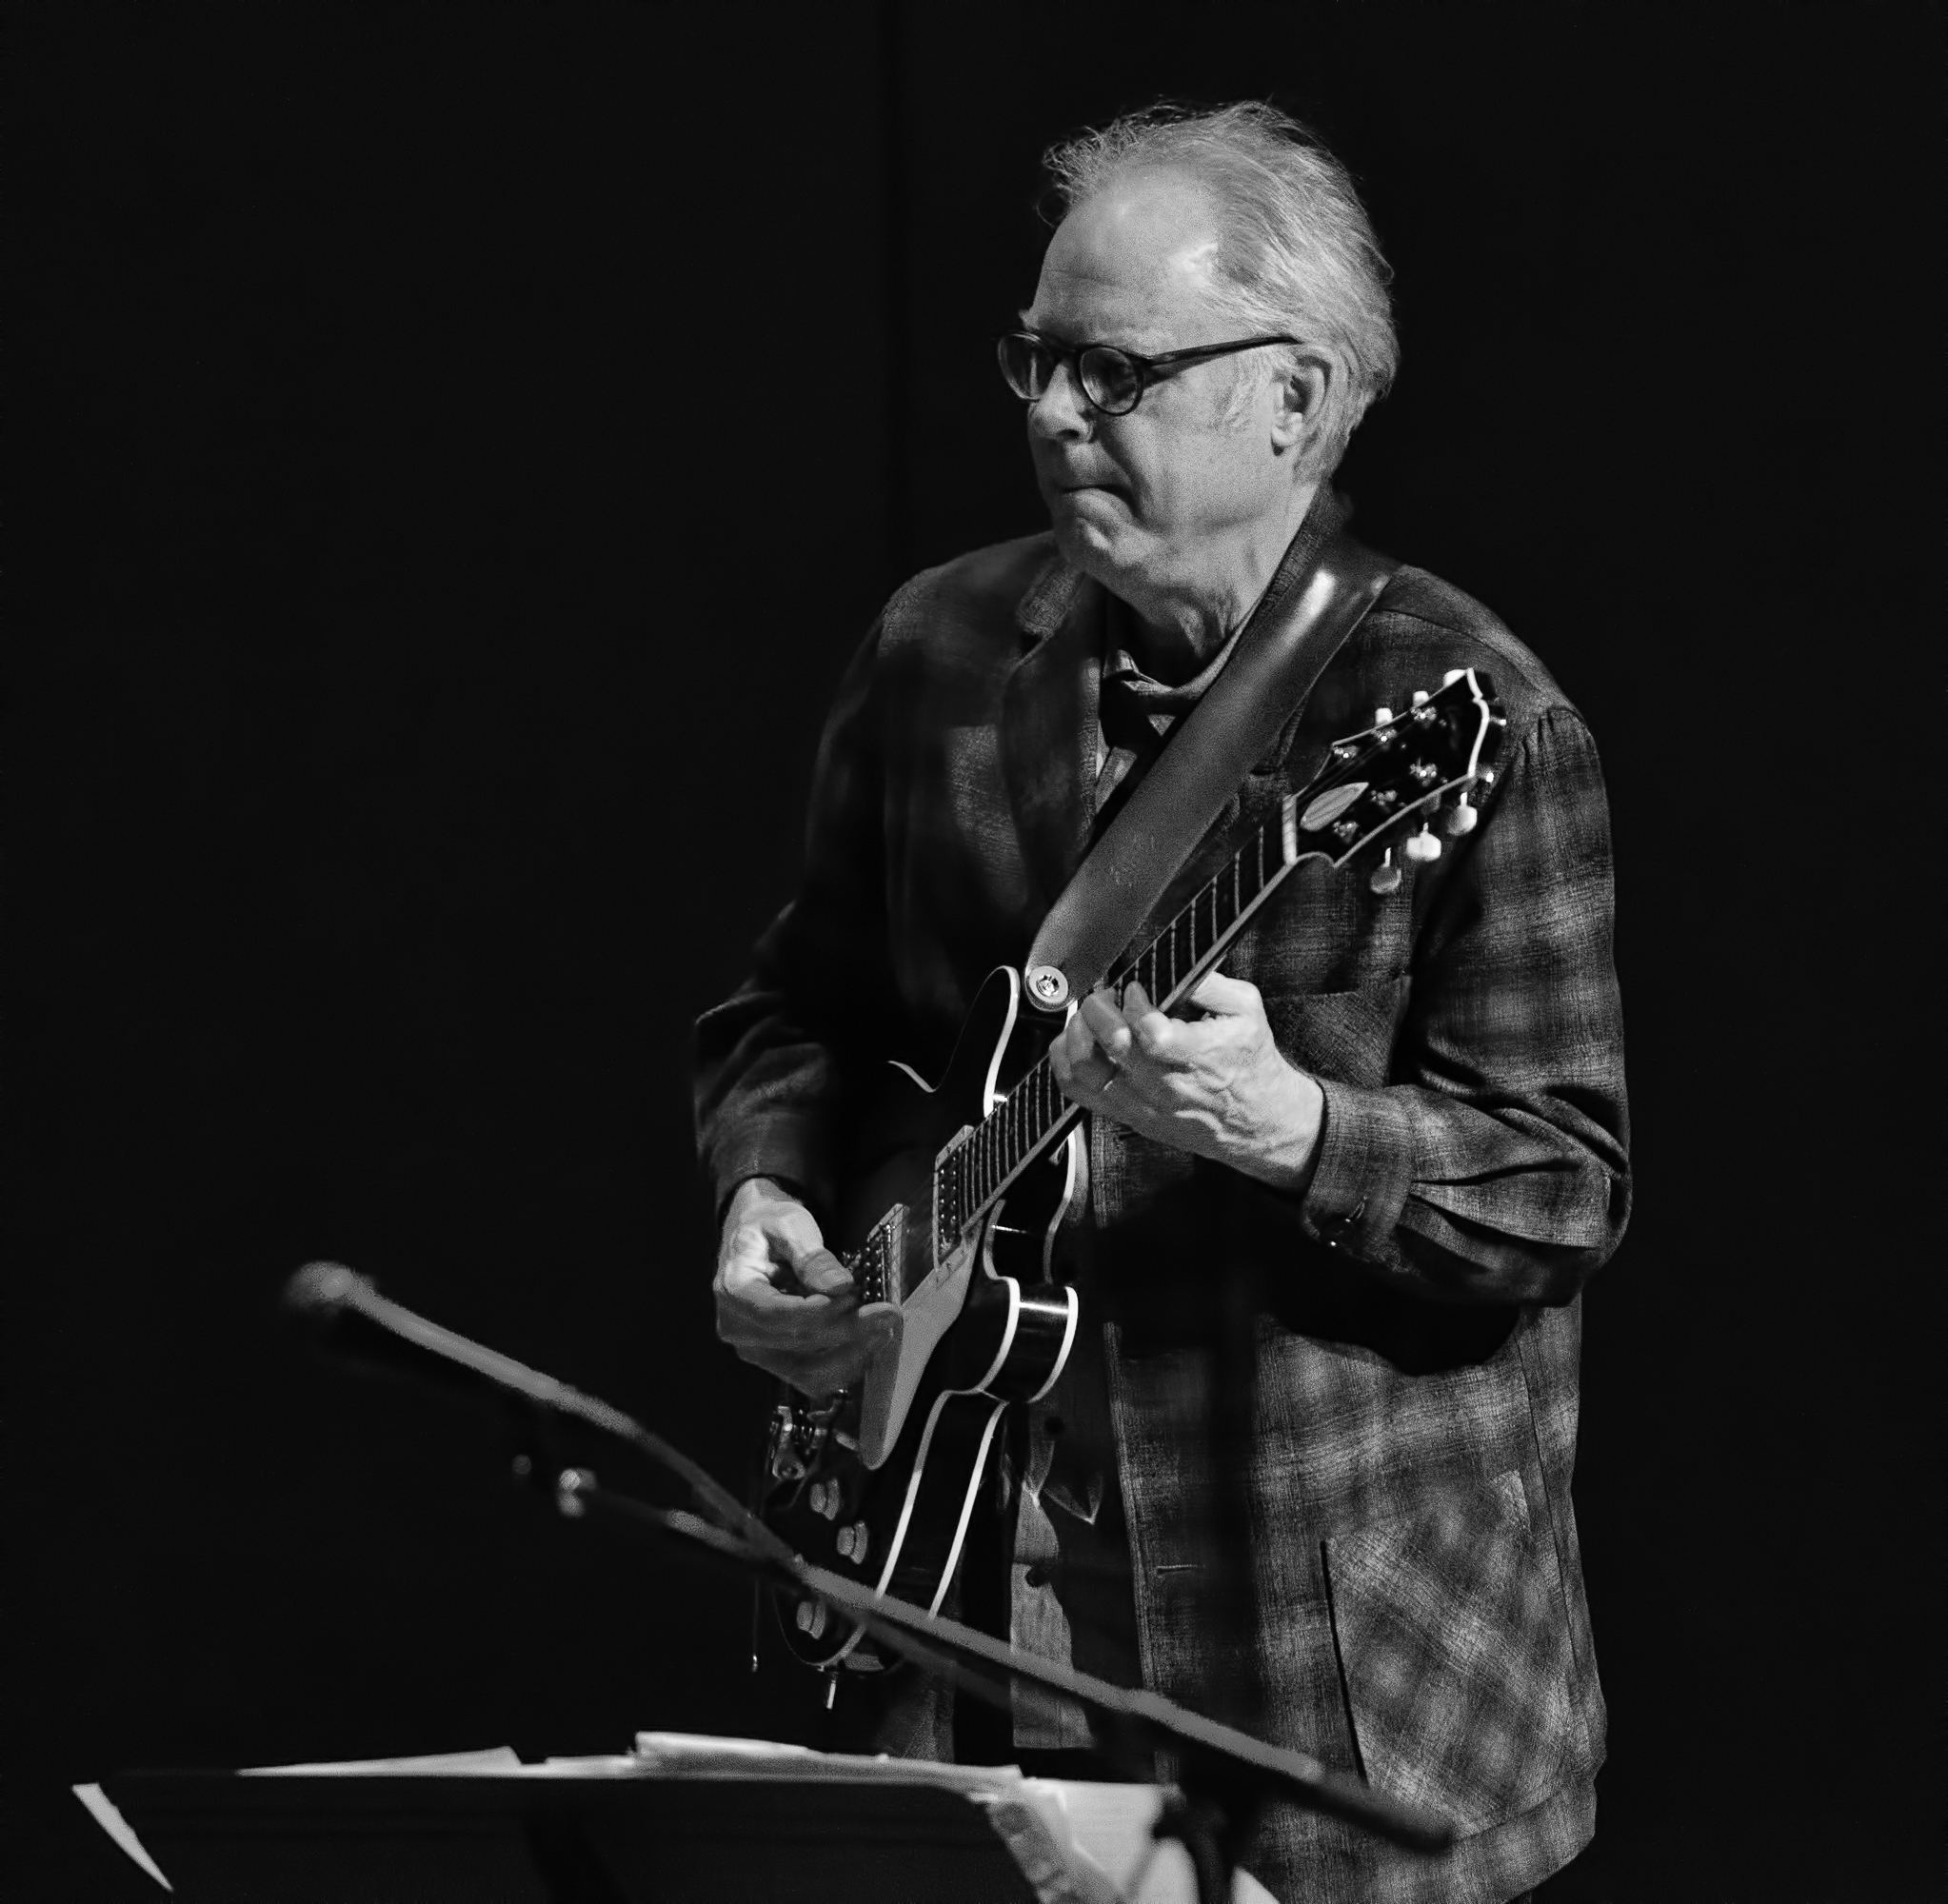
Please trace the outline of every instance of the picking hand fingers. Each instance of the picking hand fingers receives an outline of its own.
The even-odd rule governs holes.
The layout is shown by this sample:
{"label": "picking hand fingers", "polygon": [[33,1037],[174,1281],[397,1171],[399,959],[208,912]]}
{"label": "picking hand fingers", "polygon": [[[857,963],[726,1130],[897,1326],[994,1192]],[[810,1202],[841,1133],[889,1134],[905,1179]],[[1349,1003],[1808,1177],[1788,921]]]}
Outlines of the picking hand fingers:
{"label": "picking hand fingers", "polygon": [[836,1297],[850,1295],[856,1292],[855,1278],[830,1250],[820,1249],[789,1266],[801,1286],[812,1295]]}
{"label": "picking hand fingers", "polygon": [[857,1330],[857,1305],[824,1297],[803,1298],[779,1291],[766,1282],[726,1279],[716,1290],[715,1304],[719,1338],[734,1343],[769,1343],[815,1353],[843,1343]]}
{"label": "picking hand fingers", "polygon": [[733,1271],[755,1273],[783,1287],[793,1283],[815,1294],[837,1295],[851,1289],[854,1279],[833,1253],[820,1245],[815,1229],[808,1239],[780,1234],[775,1227],[755,1223],[735,1229],[726,1238],[721,1259],[722,1273]]}
{"label": "picking hand fingers", "polygon": [[768,1276],[747,1269],[726,1271],[719,1279],[716,1296],[717,1334],[745,1359],[782,1377],[808,1394],[825,1394],[854,1379],[892,1333],[892,1319],[886,1315],[861,1316],[856,1296],[849,1288],[840,1296],[803,1295],[777,1286]]}

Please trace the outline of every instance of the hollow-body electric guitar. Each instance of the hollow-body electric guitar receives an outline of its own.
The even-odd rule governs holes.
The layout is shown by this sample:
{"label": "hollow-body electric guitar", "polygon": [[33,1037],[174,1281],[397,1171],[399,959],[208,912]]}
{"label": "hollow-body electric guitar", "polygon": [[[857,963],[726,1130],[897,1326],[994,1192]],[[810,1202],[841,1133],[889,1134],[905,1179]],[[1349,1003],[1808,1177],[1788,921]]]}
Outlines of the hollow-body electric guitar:
{"label": "hollow-body electric guitar", "polygon": [[[890,1319],[889,1338],[855,1387],[821,1400],[782,1399],[771,1419],[764,1482],[763,1517],[809,1560],[861,1577],[882,1594],[937,1611],[956,1570],[985,1469],[1008,1403],[1039,1399],[1062,1374],[1081,1321],[1076,1296],[1056,1275],[1054,1248],[1080,1184],[1081,1109],[1060,1096],[1046,1052],[1064,1020],[1025,1005],[1020,973],[1002,966],[986,980],[964,1022],[950,1064],[936,1084],[899,1063],[859,1130],[832,1240],[859,1282],[863,1315]],[[1341,868],[1374,845],[1387,843],[1370,882],[1381,893],[1400,885],[1393,841],[1409,861],[1432,861],[1443,850],[1431,823],[1459,837],[1477,823],[1470,794],[1494,783],[1502,719],[1486,675],[1469,668],[1396,716],[1380,708],[1373,727],[1335,744],[1320,775],[1277,808],[1145,948],[1105,982],[1118,1001],[1132,979],[1165,1011],[1182,1003],[1296,864],[1319,857]],[[885,1663],[859,1631],[809,1597],[779,1607],[790,1650],[816,1668],[877,1671]]]}

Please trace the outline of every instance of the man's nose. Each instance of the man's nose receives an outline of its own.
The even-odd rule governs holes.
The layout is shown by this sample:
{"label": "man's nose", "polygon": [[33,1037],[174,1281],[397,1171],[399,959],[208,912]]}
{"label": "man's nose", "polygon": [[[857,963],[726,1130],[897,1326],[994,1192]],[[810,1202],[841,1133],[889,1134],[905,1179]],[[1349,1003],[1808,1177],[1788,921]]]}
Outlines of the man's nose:
{"label": "man's nose", "polygon": [[1091,431],[1090,411],[1070,363],[1058,361],[1044,393],[1030,405],[1028,414],[1030,430],[1051,441],[1070,441],[1088,437]]}

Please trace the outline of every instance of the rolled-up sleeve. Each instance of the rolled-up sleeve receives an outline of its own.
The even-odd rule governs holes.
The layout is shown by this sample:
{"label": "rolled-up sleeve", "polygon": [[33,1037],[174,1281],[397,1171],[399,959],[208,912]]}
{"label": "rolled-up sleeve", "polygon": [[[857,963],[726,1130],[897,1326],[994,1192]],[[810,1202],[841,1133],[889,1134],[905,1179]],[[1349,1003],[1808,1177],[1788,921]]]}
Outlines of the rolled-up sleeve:
{"label": "rolled-up sleeve", "polygon": [[1606,796],[1594,743],[1575,711],[1561,705],[1544,712],[1521,741],[1478,829],[1462,843],[1417,936],[1409,999],[1385,1087],[1362,1088],[1324,1079],[1325,1123],[1302,1219],[1314,1238],[1383,1274],[1419,1280],[1430,1296],[1461,1300],[1566,1302],[1617,1247],[1628,1218],[1630,1188],[1621,1011],[1613,956],[1613,875]]}

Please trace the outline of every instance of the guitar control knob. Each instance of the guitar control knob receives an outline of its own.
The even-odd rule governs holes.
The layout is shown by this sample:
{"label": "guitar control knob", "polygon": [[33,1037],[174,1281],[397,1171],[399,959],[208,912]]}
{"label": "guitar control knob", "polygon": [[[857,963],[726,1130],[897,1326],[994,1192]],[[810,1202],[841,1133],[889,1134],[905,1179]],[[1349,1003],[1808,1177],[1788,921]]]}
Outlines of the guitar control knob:
{"label": "guitar control knob", "polygon": [[1414,706],[1419,707],[1427,702],[1430,698],[1427,690],[1413,690],[1412,695],[1412,703]]}
{"label": "guitar control knob", "polygon": [[1384,704],[1375,707],[1374,722],[1375,726],[1384,725],[1393,719],[1393,710]]}
{"label": "guitar control knob", "polygon": [[1402,881],[1401,871],[1394,862],[1392,849],[1388,847],[1381,861],[1369,877],[1369,887],[1375,894],[1387,895],[1399,890]]}
{"label": "guitar control knob", "polygon": [[826,1620],[826,1610],[823,1602],[812,1599],[801,1599],[796,1610],[795,1622],[799,1630],[815,1639],[822,1636]]}
{"label": "guitar control knob", "polygon": [[1446,831],[1453,837],[1462,837],[1474,830],[1479,819],[1477,811],[1468,802],[1464,793],[1456,805],[1445,814],[1443,823]]}
{"label": "guitar control knob", "polygon": [[1403,845],[1403,855],[1408,861],[1418,863],[1428,863],[1440,858],[1442,851],[1441,843],[1424,825],[1421,831],[1408,837]]}
{"label": "guitar control knob", "polygon": [[837,1482],[813,1482],[808,1495],[808,1504],[814,1513],[829,1520],[836,1518],[841,1507],[840,1489]]}
{"label": "guitar control knob", "polygon": [[865,1564],[869,1541],[869,1530],[863,1520],[841,1529],[836,1538],[840,1555],[857,1564]]}

